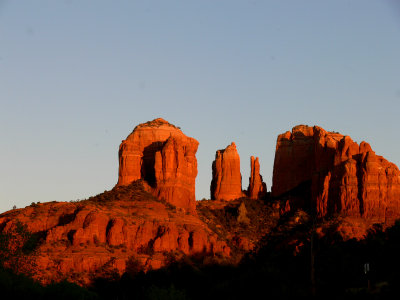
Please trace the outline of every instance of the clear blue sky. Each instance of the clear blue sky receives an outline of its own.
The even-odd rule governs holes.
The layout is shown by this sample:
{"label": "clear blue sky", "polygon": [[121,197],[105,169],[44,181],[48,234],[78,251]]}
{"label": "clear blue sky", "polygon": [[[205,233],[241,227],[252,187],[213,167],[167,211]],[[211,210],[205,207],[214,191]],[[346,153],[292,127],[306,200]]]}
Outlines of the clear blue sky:
{"label": "clear blue sky", "polygon": [[243,188],[247,188],[250,155],[260,156],[261,172],[270,190],[276,137],[298,124],[316,125],[349,135],[358,142],[367,140],[374,150],[396,164],[400,164],[400,6],[396,0],[268,1],[49,1],[0,1],[0,212],[28,205],[32,202],[63,201],[86,198],[112,188],[117,180],[119,144],[137,124],[160,117],[182,128],[184,133],[200,141],[198,153],[197,199],[208,198],[212,163],[216,151],[235,141],[241,158]]}

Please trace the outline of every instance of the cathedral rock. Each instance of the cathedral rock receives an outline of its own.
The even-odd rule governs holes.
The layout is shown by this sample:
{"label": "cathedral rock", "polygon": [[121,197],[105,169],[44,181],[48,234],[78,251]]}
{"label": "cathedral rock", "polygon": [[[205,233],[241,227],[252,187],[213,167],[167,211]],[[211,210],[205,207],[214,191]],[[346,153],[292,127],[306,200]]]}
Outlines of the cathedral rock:
{"label": "cathedral rock", "polygon": [[314,209],[319,217],[323,217],[336,214],[354,217],[362,217],[376,223],[393,223],[400,215],[400,171],[396,165],[375,154],[368,143],[363,142],[359,145],[348,136],[333,132],[328,132],[317,126],[312,127],[301,125],[293,127],[292,132],[287,132],[278,136],[274,164],[272,194],[275,197],[286,195],[302,194],[303,198],[295,196],[289,206],[300,207],[305,205]]}
{"label": "cathedral rock", "polygon": [[138,125],[128,137],[122,141],[119,150],[119,172],[118,185],[127,185],[136,180],[142,179],[150,185],[152,193],[157,197],[166,201],[171,204],[188,211],[194,212],[196,207],[195,192],[195,181],[197,174],[197,160],[195,155],[199,144],[194,138],[188,137],[177,127],[160,118]]}
{"label": "cathedral rock", "polygon": [[[111,190],[85,200],[64,202],[33,203],[29,206],[0,214],[0,233],[3,237],[0,252],[0,261],[4,262],[3,266],[19,273],[31,274],[42,283],[58,282],[66,279],[89,286],[95,278],[110,271],[122,274],[131,268],[133,262],[138,269],[146,271],[167,266],[172,261],[186,261],[187,257],[207,258],[203,261],[237,263],[249,251],[264,245],[264,237],[283,232],[285,238],[276,245],[280,252],[282,243],[290,246],[290,254],[309,243],[309,227],[303,225],[314,216],[318,216],[318,222],[314,222],[316,234],[328,236],[333,229],[344,238],[363,238],[377,222],[386,230],[400,215],[400,172],[396,165],[375,154],[368,143],[357,144],[350,137],[334,132],[328,132],[319,127],[298,126],[278,137],[274,162],[272,196],[266,195],[266,186],[261,177],[259,159],[251,156],[251,172],[247,192],[242,191],[239,154],[234,143],[217,152],[212,168],[211,199],[226,201],[198,201],[196,211],[195,182],[197,174],[196,154],[199,142],[183,134],[179,128],[160,118],[137,126],[121,144],[119,150],[119,176],[117,185]],[[24,254],[25,242],[29,245],[35,243],[34,251]],[[231,201],[246,196],[252,199],[263,198],[268,201],[253,201],[245,198]],[[294,212],[281,218],[287,211]]]}
{"label": "cathedral rock", "polygon": [[224,149],[216,151],[215,159],[212,165],[211,199],[216,200],[232,200],[240,198],[244,196],[244,193],[242,191],[242,180],[240,170],[240,158],[238,153],[234,141]]}

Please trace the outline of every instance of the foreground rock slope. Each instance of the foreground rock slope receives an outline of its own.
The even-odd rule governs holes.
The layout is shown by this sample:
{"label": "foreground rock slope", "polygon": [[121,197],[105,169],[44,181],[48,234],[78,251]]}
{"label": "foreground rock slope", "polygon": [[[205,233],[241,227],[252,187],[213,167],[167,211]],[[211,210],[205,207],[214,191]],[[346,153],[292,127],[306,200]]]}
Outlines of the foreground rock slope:
{"label": "foreground rock slope", "polygon": [[[374,223],[380,223],[391,224],[400,217],[400,172],[397,166],[389,162],[381,156],[376,155],[368,143],[363,142],[359,145],[348,136],[333,132],[328,132],[317,126],[312,127],[300,125],[278,137],[274,164],[272,194],[275,197],[292,194],[290,206],[295,207],[311,207],[319,217],[324,217],[336,215],[355,217],[360,217]],[[301,194],[301,197],[295,197]]]}
{"label": "foreground rock slope", "polygon": [[64,278],[85,284],[106,268],[117,271],[122,274],[130,260],[136,259],[144,270],[163,267],[170,257],[168,253],[172,253],[177,258],[187,255],[218,255],[230,257],[230,247],[222,240],[202,221],[198,217],[173,208],[168,203],[160,201],[144,190],[139,180],[127,186],[119,186],[110,191],[84,201],[74,202],[56,202],[40,204],[34,204],[27,208],[9,211],[0,215],[0,230],[4,232],[12,230],[18,222],[26,224],[28,230],[39,237],[37,248],[30,258],[37,266],[34,271],[35,277],[43,282],[57,281]]}

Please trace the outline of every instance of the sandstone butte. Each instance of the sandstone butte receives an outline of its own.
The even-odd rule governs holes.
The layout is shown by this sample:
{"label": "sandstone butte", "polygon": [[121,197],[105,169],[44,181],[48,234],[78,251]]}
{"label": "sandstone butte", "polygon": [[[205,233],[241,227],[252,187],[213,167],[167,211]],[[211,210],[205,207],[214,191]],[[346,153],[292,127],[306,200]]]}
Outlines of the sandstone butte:
{"label": "sandstone butte", "polygon": [[250,161],[251,170],[251,174],[249,180],[249,184],[247,192],[247,196],[251,199],[261,199],[265,197],[267,190],[266,185],[263,181],[262,177],[260,174],[260,168],[259,159],[258,157],[254,158],[254,156],[251,156]]}
{"label": "sandstone butte", "polygon": [[136,180],[142,179],[149,184],[152,194],[179,208],[189,212],[195,212],[196,207],[195,190],[195,181],[197,174],[197,160],[195,155],[199,144],[194,138],[188,137],[177,127],[160,118],[138,125],[133,131],[121,144],[119,148],[119,176],[117,185],[126,185],[131,183]]}
{"label": "sandstone butte", "polygon": [[359,145],[348,136],[333,132],[328,132],[317,126],[312,127],[300,125],[287,132],[278,136],[276,150],[273,173],[272,196],[277,197],[288,196],[290,200],[289,207],[311,207],[320,218],[338,215],[366,220],[370,223],[380,223],[390,225],[400,216],[400,171],[396,165],[375,154],[368,143],[362,141]]}
{"label": "sandstone butte", "polygon": [[234,200],[242,197],[245,195],[242,191],[242,179],[240,169],[240,158],[238,153],[234,142],[233,142],[224,149],[216,151],[215,159],[212,165],[212,180],[210,189],[211,193],[211,199],[216,200]]}

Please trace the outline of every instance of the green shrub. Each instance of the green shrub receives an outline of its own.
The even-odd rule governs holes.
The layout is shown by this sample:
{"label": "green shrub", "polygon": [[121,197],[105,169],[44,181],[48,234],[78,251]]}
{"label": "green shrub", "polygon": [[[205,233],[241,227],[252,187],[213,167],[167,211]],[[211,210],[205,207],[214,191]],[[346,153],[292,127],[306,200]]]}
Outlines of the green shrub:
{"label": "green shrub", "polygon": [[172,285],[166,288],[159,287],[154,285],[152,285],[147,291],[146,296],[145,294],[145,299],[150,300],[183,300],[187,299],[186,294],[183,290],[179,290],[174,287],[174,285]]}

